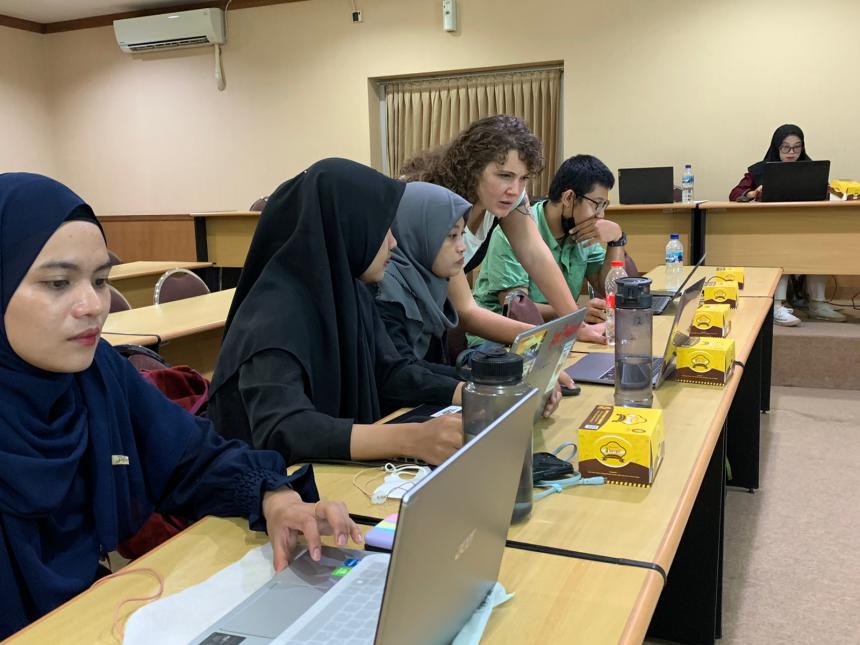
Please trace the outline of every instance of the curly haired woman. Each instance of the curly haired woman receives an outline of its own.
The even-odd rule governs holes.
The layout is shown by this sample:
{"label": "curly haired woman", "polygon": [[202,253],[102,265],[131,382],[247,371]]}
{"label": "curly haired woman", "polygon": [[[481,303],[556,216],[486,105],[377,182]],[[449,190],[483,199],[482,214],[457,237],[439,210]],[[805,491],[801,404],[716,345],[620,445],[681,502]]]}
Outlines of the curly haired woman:
{"label": "curly haired woman", "polygon": [[[497,225],[501,226],[517,258],[560,316],[577,310],[575,299],[549,249],[540,236],[536,223],[529,212],[526,185],[530,176],[541,171],[544,164],[541,143],[520,119],[508,114],[483,118],[472,123],[447,145],[421,154],[407,161],[401,170],[401,178],[410,181],[423,181],[442,185],[474,204],[468,213],[464,238],[466,246],[464,271],[449,280],[449,297],[459,315],[462,326],[474,335],[509,344],[527,325],[509,320],[478,306],[472,295],[465,274],[479,266],[486,255],[491,233]],[[605,345],[602,324],[583,326],[579,339]],[[604,318],[602,300],[590,302],[587,322],[598,323]],[[596,235],[593,229],[579,227],[570,230],[577,240],[584,241]]]}

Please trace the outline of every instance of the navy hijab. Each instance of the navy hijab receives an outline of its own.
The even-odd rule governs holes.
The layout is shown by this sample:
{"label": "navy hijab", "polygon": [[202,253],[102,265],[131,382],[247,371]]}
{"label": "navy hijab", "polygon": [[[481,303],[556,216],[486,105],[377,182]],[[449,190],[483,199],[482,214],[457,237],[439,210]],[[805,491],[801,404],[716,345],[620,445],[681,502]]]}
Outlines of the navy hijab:
{"label": "navy hijab", "polygon": [[756,187],[762,185],[765,166],[767,162],[780,162],[779,148],[787,136],[794,135],[801,139],[802,149],[798,161],[808,161],[810,160],[805,147],[805,141],[803,132],[798,126],[791,124],[784,124],[774,131],[770,145],[762,161],[756,163],[749,167],[748,171],[753,174]]}
{"label": "navy hijab", "polygon": [[[0,174],[0,297],[4,314],[0,326],[0,590],[0,636],[19,628],[86,588],[97,577],[99,554],[110,551],[137,530],[153,508],[147,500],[159,498],[176,463],[160,463],[153,471],[164,476],[144,477],[135,446],[129,408],[130,393],[121,377],[120,358],[105,341],[99,341],[92,366],[79,373],[51,373],[32,366],[16,355],[6,336],[5,317],[9,302],[45,243],[64,222],[77,218],[97,222],[90,207],[66,187],[47,177],[24,173]],[[173,445],[158,448],[177,462],[183,453],[182,439],[189,435],[177,430]],[[131,465],[121,470],[112,466],[112,454],[129,455]]]}

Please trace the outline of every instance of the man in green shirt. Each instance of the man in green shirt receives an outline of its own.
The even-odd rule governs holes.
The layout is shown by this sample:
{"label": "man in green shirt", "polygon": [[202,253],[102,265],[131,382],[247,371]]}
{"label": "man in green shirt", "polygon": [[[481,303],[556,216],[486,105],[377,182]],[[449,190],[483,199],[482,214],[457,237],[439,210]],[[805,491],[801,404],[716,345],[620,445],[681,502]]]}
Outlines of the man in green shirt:
{"label": "man in green shirt", "polygon": [[[614,185],[614,175],[598,158],[588,155],[577,155],[563,162],[552,181],[547,199],[533,204],[532,209],[541,236],[550,249],[574,297],[581,292],[583,282],[586,278],[598,293],[603,294],[605,278],[614,259],[623,261],[626,238],[618,224],[604,218],[609,191]],[[506,297],[513,290],[524,290],[536,304],[545,320],[553,319],[557,314],[517,260],[504,233],[497,227],[494,232],[474,290],[475,301],[482,307],[500,313]],[[605,303],[600,299],[593,299],[589,304],[588,323],[602,325]],[[479,342],[478,337],[470,337],[470,345]]]}

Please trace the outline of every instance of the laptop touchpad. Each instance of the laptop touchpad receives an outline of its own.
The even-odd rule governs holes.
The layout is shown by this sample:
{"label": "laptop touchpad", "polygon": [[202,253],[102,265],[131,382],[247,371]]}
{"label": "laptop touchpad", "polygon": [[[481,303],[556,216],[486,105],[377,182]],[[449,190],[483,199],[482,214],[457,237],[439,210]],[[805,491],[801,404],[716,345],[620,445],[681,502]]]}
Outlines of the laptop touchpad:
{"label": "laptop touchpad", "polygon": [[284,630],[306,611],[323,595],[324,591],[307,585],[276,585],[258,599],[223,623],[219,628],[228,631],[273,639]]}

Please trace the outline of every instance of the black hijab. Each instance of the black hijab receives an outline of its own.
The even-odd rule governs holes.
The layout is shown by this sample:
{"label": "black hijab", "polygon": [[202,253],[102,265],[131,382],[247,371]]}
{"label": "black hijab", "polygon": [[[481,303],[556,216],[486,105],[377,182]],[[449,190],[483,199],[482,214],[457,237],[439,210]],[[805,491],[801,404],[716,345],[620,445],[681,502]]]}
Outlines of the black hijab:
{"label": "black hijab", "polygon": [[803,147],[800,155],[798,161],[808,161],[810,159],[806,152],[804,135],[802,130],[798,126],[791,124],[784,124],[775,130],[772,137],[770,145],[762,161],[755,163],[748,168],[748,171],[753,174],[756,187],[762,185],[765,165],[769,162],[780,162],[779,148],[787,136],[793,135],[797,136],[801,141]]}
{"label": "black hijab", "polygon": [[358,277],[369,267],[394,219],[405,185],[358,163],[342,159],[327,159],[314,164],[303,173],[281,185],[270,197],[261,214],[228,316],[224,340],[212,384],[212,397],[236,374],[244,362],[263,350],[278,349],[289,353],[303,366],[310,397],[318,411],[332,416],[353,418],[362,423],[378,419],[379,407],[374,370],[372,297]]}

